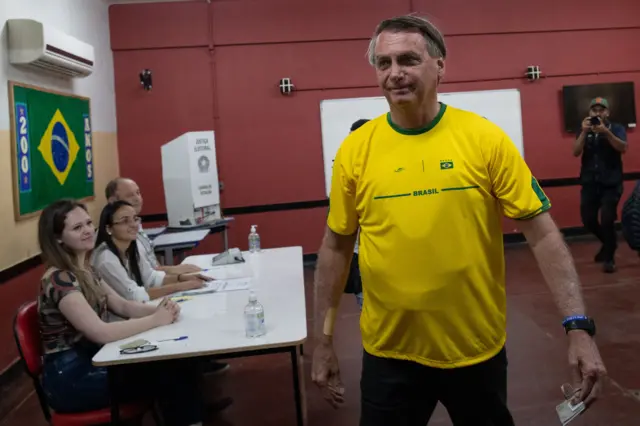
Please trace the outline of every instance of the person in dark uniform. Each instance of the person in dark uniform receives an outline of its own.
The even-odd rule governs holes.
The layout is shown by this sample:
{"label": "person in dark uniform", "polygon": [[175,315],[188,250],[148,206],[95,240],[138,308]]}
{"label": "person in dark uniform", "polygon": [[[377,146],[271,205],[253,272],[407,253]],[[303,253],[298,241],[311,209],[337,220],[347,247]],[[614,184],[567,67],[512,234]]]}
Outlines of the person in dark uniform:
{"label": "person in dark uniform", "polygon": [[589,115],[583,120],[580,133],[574,144],[573,153],[575,157],[582,156],[580,177],[581,189],[581,216],[583,224],[587,230],[595,235],[602,242],[602,247],[595,257],[595,261],[603,264],[604,272],[612,273],[616,271],[615,258],[615,253],[617,246],[617,237],[614,224],[617,218],[617,207],[623,191],[623,176],[622,155],[627,149],[627,140],[625,128],[621,124],[610,122],[609,117],[609,102],[600,96],[591,101]]}
{"label": "person in dark uniform", "polygon": [[[363,303],[362,282],[358,263],[359,239],[359,232],[354,248],[354,252],[349,271],[344,293],[350,294],[354,294],[361,311],[362,309]],[[353,132],[369,121],[369,119],[359,119],[353,123],[349,132]]]}

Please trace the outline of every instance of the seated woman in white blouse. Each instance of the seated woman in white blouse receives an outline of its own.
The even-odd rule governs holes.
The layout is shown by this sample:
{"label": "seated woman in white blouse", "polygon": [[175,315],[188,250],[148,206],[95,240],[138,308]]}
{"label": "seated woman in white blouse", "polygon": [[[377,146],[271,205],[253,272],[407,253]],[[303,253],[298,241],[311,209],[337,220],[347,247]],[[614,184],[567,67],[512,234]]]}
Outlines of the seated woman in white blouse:
{"label": "seated woman in white blouse", "polygon": [[152,268],[146,259],[138,254],[137,237],[140,220],[131,204],[125,201],[116,201],[105,206],[101,214],[96,246],[91,258],[91,263],[94,269],[109,286],[125,299],[144,302],[178,292],[202,288],[207,278],[200,275],[183,274],[173,275]]}

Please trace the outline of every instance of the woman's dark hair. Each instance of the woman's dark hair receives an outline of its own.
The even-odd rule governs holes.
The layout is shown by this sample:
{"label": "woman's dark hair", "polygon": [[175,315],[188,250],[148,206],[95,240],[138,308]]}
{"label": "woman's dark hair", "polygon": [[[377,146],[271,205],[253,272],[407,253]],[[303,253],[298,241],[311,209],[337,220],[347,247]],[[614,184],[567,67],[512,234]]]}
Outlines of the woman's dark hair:
{"label": "woman's dark hair", "polygon": [[[126,201],[114,201],[116,202],[106,204],[101,213],[96,245],[96,249],[104,242],[109,250],[116,255],[125,269],[127,269],[125,264],[107,228],[114,225],[113,220],[115,213],[123,207],[127,206],[134,207]],[[133,240],[126,250],[125,254],[129,264],[129,271],[133,278],[140,287],[144,286],[140,270],[139,255],[137,247],[137,240]]]}

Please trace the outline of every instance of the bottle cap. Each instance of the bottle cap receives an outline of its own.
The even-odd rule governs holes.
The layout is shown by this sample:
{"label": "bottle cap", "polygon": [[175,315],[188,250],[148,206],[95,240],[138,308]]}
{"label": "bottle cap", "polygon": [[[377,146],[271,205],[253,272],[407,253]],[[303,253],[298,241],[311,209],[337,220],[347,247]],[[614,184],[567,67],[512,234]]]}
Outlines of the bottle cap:
{"label": "bottle cap", "polygon": [[251,290],[249,293],[249,300],[250,302],[254,302],[257,301],[257,296],[255,291]]}
{"label": "bottle cap", "polygon": [[256,232],[257,228],[257,225],[251,225],[251,232]]}

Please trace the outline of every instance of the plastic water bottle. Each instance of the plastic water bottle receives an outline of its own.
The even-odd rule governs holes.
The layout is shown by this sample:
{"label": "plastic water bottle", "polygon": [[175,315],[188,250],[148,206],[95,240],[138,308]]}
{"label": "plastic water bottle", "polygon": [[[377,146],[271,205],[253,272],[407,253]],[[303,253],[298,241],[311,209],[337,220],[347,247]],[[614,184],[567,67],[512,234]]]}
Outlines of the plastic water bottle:
{"label": "plastic water bottle", "polygon": [[257,225],[253,225],[252,224],[250,233],[248,238],[249,248],[249,252],[254,253],[258,252],[261,250],[260,243],[260,237],[258,233],[257,232]]}
{"label": "plastic water bottle", "polygon": [[249,302],[246,306],[244,311],[246,335],[249,338],[253,338],[262,336],[266,334],[266,330],[264,318],[264,308],[258,301],[255,291],[251,290],[249,294]]}

